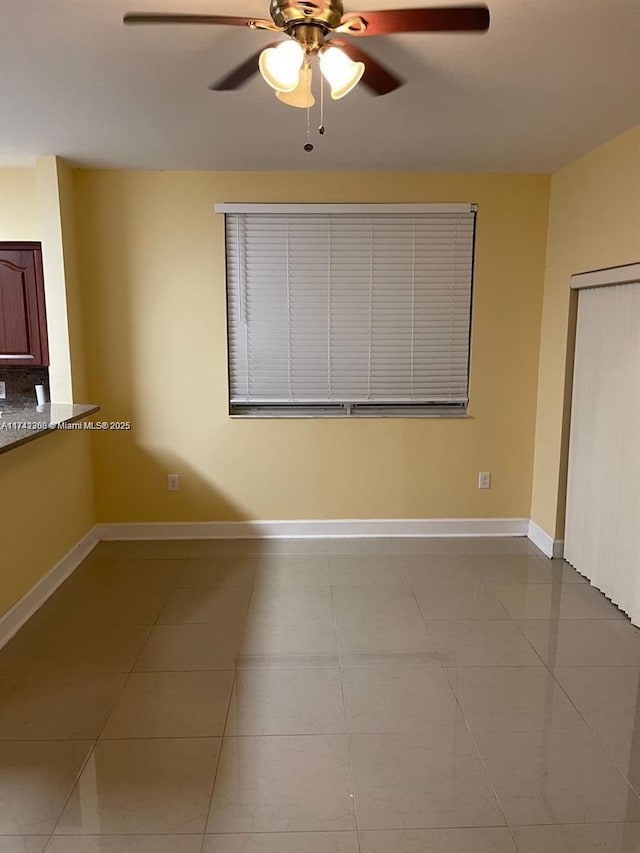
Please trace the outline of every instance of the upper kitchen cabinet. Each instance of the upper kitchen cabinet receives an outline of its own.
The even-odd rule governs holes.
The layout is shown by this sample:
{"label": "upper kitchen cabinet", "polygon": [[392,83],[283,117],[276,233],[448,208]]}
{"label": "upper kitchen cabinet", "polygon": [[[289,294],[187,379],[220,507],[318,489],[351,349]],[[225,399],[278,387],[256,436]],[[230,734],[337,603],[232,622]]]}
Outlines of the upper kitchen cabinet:
{"label": "upper kitchen cabinet", "polygon": [[39,243],[0,243],[0,366],[45,366],[49,365],[41,247]]}

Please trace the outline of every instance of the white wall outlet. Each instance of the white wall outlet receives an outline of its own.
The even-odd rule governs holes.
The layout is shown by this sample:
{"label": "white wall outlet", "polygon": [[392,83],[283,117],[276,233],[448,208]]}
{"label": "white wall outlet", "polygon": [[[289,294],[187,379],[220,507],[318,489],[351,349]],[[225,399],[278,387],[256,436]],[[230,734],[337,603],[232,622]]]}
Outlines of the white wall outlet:
{"label": "white wall outlet", "polygon": [[4,381],[0,381],[0,399],[6,399],[6,384]]}
{"label": "white wall outlet", "polygon": [[167,478],[167,487],[168,491],[173,492],[178,492],[180,489],[180,474],[169,474]]}
{"label": "white wall outlet", "polygon": [[478,489],[491,489],[491,472],[479,472],[478,479]]}

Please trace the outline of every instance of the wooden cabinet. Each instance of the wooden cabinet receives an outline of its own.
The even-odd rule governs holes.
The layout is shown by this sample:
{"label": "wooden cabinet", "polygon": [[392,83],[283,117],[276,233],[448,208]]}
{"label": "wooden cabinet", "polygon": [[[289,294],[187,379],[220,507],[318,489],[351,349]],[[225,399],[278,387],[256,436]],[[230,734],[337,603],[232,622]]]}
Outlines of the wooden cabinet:
{"label": "wooden cabinet", "polygon": [[49,365],[41,246],[37,243],[0,243],[0,366],[45,366]]}

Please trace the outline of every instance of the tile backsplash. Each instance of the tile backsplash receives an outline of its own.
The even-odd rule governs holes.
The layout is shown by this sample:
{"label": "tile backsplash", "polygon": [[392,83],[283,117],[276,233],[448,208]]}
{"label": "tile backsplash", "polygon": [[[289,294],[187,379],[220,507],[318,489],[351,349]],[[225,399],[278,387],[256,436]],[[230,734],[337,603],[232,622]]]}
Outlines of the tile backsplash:
{"label": "tile backsplash", "polygon": [[3,402],[7,404],[27,402],[35,402],[36,398],[34,385],[41,384],[45,385],[46,393],[49,400],[49,383],[48,368],[44,367],[31,368],[25,367],[0,367],[0,381],[5,383],[6,397],[5,401],[0,401],[0,407]]}

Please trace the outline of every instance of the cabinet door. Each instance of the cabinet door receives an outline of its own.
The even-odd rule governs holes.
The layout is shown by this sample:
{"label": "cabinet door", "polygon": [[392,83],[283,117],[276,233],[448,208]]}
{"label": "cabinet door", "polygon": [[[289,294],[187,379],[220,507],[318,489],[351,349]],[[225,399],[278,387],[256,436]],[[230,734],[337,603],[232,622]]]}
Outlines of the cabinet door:
{"label": "cabinet door", "polygon": [[41,250],[37,244],[0,244],[0,366],[48,366],[48,355]]}

